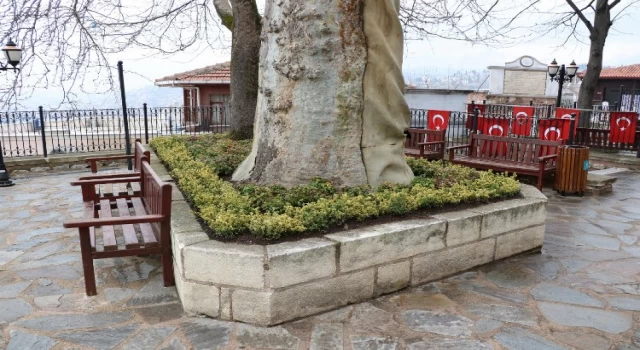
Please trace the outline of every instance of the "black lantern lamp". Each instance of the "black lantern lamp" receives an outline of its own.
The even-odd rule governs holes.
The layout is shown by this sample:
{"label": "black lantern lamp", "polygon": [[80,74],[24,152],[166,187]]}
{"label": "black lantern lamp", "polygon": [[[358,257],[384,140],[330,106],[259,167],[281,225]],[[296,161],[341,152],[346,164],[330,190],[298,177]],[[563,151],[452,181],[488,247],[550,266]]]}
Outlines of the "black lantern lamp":
{"label": "black lantern lamp", "polygon": [[[22,51],[10,38],[6,45],[2,49],[2,50],[7,61],[4,65],[0,62],[0,71],[12,70],[16,72],[19,71],[18,65],[22,57]],[[0,187],[6,187],[14,185],[9,176],[9,174],[4,163],[4,158],[3,156],[4,150],[2,146],[2,139],[0,135]]]}
{"label": "black lantern lamp", "polygon": [[571,82],[577,73],[578,67],[573,60],[569,66],[562,65],[558,65],[555,59],[548,65],[548,73],[552,81],[557,81],[559,84],[558,94],[556,102],[556,107],[561,107],[562,94],[563,86],[565,82]]}

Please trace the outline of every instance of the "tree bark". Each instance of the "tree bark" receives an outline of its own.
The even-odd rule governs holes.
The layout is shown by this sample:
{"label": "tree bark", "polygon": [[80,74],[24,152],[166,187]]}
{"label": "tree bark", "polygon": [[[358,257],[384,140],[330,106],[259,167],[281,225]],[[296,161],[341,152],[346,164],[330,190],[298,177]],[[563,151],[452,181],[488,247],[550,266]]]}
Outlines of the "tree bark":
{"label": "tree bark", "polygon": [[398,18],[399,0],[269,0],[266,5],[260,61],[260,72],[257,110],[252,153],[234,173],[233,180],[290,186],[306,183],[313,177],[320,177],[330,180],[338,186],[377,185],[385,181],[408,183],[414,178],[403,157],[404,132],[409,122],[409,111],[403,96],[404,86],[401,69],[402,63],[402,29]]}
{"label": "tree bark", "polygon": [[231,0],[233,12],[233,25],[231,63],[231,137],[235,139],[248,139],[252,137],[256,110],[257,96],[260,47],[261,19],[255,0]]}
{"label": "tree bark", "polygon": [[[591,109],[593,105],[593,101],[597,85],[603,65],[603,55],[605,43],[611,26],[611,17],[609,5],[607,0],[598,0],[596,5],[593,25],[590,31],[590,54],[587,68],[583,78],[578,100],[578,108],[585,109]],[[589,122],[585,118],[583,122]]]}

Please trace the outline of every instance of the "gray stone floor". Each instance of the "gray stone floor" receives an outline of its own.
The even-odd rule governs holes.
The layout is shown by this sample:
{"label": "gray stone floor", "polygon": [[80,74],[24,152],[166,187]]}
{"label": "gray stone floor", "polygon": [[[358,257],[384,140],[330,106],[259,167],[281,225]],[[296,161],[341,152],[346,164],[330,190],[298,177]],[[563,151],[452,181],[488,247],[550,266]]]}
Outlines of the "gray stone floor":
{"label": "gray stone floor", "polygon": [[581,199],[559,197],[551,192],[544,253],[507,259],[445,280],[413,288],[364,303],[268,329],[214,320],[184,316],[174,289],[161,287],[159,260],[152,258],[109,259],[96,262],[99,296],[88,298],[84,293],[77,233],[61,227],[63,220],[82,216],[79,189],[67,185],[80,174],[66,174],[18,180],[16,186],[0,190],[0,349],[218,349],[256,348],[279,349],[530,349],[640,349],[640,187],[640,173],[621,174],[613,195]]}

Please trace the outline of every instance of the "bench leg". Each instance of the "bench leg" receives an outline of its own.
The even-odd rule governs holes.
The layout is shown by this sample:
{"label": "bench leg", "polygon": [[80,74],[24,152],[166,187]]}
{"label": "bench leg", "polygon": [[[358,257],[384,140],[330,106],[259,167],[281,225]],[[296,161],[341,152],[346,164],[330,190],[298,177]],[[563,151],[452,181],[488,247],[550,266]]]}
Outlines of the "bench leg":
{"label": "bench leg", "polygon": [[163,246],[163,250],[166,250],[161,253],[161,258],[163,271],[164,287],[174,286],[175,284],[173,265],[172,252],[170,244],[167,250]]}
{"label": "bench leg", "polygon": [[97,293],[94,270],[92,253],[90,239],[89,228],[79,228],[80,232],[79,235],[83,266],[83,270],[85,281],[85,287],[87,296],[95,296]]}

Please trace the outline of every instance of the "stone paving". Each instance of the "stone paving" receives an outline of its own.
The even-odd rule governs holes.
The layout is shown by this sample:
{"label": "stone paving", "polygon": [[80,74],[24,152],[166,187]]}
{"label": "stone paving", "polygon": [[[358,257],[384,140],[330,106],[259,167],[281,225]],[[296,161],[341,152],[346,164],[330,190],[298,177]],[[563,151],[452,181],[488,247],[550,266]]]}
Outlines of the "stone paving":
{"label": "stone paving", "polygon": [[640,349],[640,190],[637,185],[640,173],[621,174],[612,195],[587,198],[562,198],[549,191],[550,200],[544,253],[507,259],[448,279],[409,289],[374,300],[276,327],[266,328],[183,315],[175,289],[162,287],[159,260],[155,258],[124,258],[96,261],[98,297],[85,297],[77,235],[76,231],[62,229],[62,221],[82,216],[79,189],[67,185],[80,174],[67,174],[16,180],[17,186],[0,190],[0,349],[236,349],[240,348],[281,349],[522,349]]}

